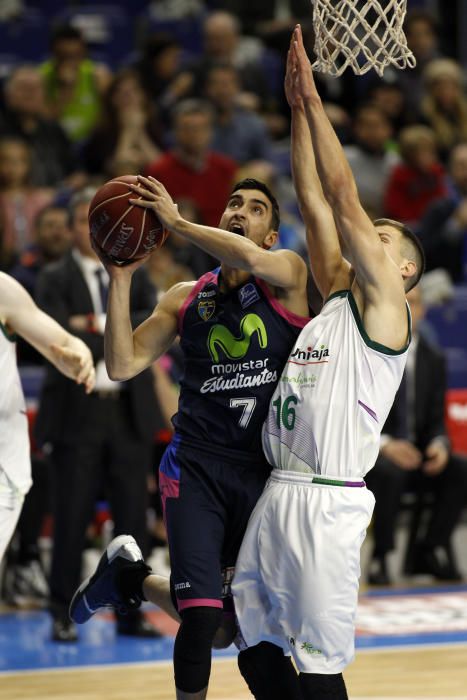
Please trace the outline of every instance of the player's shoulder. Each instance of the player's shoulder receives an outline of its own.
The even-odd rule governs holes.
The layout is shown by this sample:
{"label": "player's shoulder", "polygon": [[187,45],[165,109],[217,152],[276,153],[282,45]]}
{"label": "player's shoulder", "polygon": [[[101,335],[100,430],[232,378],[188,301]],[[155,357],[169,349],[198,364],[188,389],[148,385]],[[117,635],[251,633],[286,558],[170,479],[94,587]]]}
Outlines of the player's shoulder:
{"label": "player's shoulder", "polygon": [[158,306],[166,309],[167,310],[178,312],[194,289],[198,282],[196,279],[192,281],[183,281],[176,284],[171,287],[164,293],[159,302]]}

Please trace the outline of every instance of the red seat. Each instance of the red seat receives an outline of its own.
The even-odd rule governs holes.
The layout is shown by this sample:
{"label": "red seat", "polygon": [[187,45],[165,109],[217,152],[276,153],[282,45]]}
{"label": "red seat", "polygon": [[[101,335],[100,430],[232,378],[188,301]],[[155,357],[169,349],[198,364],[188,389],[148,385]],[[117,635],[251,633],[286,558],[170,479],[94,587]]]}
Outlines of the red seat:
{"label": "red seat", "polygon": [[446,421],[447,431],[452,444],[452,448],[453,452],[459,453],[467,455],[467,389],[449,389],[446,394]]}

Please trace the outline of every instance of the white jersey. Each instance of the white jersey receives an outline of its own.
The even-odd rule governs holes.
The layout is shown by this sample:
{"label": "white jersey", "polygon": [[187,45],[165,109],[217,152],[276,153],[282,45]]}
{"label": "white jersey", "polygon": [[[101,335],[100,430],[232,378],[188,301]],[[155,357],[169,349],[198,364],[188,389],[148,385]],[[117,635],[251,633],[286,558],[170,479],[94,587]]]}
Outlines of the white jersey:
{"label": "white jersey", "polygon": [[335,292],[326,302],[320,314],[306,325],[299,336],[286,364],[272,399],[269,414],[263,428],[263,449],[270,464],[277,469],[315,474],[335,478],[361,479],[374,465],[379,449],[381,431],[393,402],[404,371],[408,346],[400,351],[394,351],[370,340],[364,329],[355,300],[350,290]]}
{"label": "white jersey", "polygon": [[8,334],[4,326],[0,322],[0,468],[19,491],[23,494],[27,493],[31,485],[30,448],[25,400],[18,372],[16,357],[16,345],[13,337]]}

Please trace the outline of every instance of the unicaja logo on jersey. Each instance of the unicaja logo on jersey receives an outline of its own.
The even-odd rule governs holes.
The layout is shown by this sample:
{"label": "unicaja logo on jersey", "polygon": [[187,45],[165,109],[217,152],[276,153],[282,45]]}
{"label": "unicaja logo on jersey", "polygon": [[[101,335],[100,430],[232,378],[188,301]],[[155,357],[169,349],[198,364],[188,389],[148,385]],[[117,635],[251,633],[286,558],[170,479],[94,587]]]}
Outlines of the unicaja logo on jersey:
{"label": "unicaja logo on jersey", "polygon": [[327,358],[329,357],[329,350],[323,344],[318,348],[313,348],[309,345],[306,349],[296,348],[293,353],[291,353],[289,361],[295,361],[298,363],[302,362],[304,363],[308,363],[327,362]]}
{"label": "unicaja logo on jersey", "polygon": [[266,328],[261,318],[255,314],[248,314],[242,318],[240,325],[240,338],[235,337],[228,328],[220,324],[217,324],[211,328],[207,342],[209,351],[214,362],[219,362],[219,348],[230,360],[240,359],[246,356],[249,349],[253,335],[257,335],[258,341],[260,348],[265,349],[268,343]]}

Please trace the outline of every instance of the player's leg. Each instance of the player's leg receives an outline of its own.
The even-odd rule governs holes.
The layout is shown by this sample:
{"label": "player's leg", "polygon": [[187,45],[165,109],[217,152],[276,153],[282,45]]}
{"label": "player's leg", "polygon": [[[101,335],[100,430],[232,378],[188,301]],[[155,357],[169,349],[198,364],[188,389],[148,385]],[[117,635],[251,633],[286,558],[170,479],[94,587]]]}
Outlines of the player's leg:
{"label": "player's leg", "polygon": [[20,515],[24,498],[15,487],[4,471],[0,468],[0,564],[2,560],[9,543],[14,532]]}
{"label": "player's leg", "polygon": [[301,673],[299,679],[302,695],[304,700],[348,700],[348,695],[342,673],[336,674],[323,674]]}
{"label": "player's leg", "polygon": [[[301,492],[294,486],[289,493],[288,506],[291,517],[282,531],[294,556],[286,554],[280,565],[288,568],[291,583],[295,581],[309,582],[308,585],[292,586],[292,593],[281,598],[281,624],[289,639],[289,647],[300,674],[300,686],[304,700],[347,700],[347,694],[342,672],[354,657],[355,618],[357,607],[360,570],[360,547],[371,518],[375,497],[365,488],[349,488],[334,486],[308,486]],[[298,562],[294,571],[294,558]]]}
{"label": "player's leg", "polygon": [[290,657],[285,657],[282,648],[268,642],[262,642],[257,645],[241,651],[238,657],[238,663],[239,669],[252,694],[256,700],[298,700],[302,698],[299,679]]}
{"label": "player's leg", "polygon": [[223,502],[224,495],[220,478],[224,471],[224,463],[215,458],[208,459],[198,451],[185,446],[170,446],[161,461],[159,479],[167,531],[171,565],[171,581],[176,605],[182,621],[176,636],[174,651],[174,674],[178,698],[202,698],[207,690],[211,666],[212,644],[221,620],[223,608],[222,597],[221,554],[223,545],[226,514]]}
{"label": "player's leg", "polygon": [[[297,674],[290,657],[284,655],[279,636],[276,645],[267,640],[256,644],[256,640],[263,638],[272,639],[277,635],[282,635],[281,630],[274,623],[269,613],[273,608],[268,593],[268,585],[274,585],[274,577],[264,581],[262,576],[261,563],[263,557],[269,558],[270,548],[277,549],[280,539],[273,541],[268,537],[267,527],[262,531],[262,520],[267,517],[267,508],[273,494],[270,487],[258,494],[262,476],[259,478],[257,495],[254,491],[254,484],[250,484],[249,492],[251,500],[250,507],[254,509],[248,522],[238,523],[238,531],[246,527],[246,531],[243,536],[237,560],[233,586],[235,608],[239,619],[242,641],[246,641],[238,657],[239,670],[256,700],[302,700]],[[243,482],[247,483],[248,475],[240,475]],[[247,492],[243,497],[247,500]]]}

